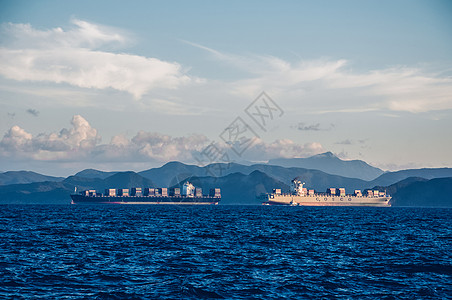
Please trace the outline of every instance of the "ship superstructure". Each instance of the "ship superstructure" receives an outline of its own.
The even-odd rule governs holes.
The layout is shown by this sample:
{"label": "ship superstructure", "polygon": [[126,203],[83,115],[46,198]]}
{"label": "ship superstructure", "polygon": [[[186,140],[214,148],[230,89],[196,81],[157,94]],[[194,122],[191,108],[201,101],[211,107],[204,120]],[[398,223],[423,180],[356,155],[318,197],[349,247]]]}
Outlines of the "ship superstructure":
{"label": "ship superstructure", "polygon": [[272,193],[262,195],[263,204],[272,205],[323,206],[372,206],[391,207],[391,197],[384,192],[376,190],[369,190],[364,194],[362,194],[361,190],[355,190],[353,194],[345,194],[345,188],[328,188],[325,193],[317,193],[312,189],[308,189],[303,186],[306,184],[297,178],[291,181],[291,191],[288,193],[282,193],[280,189],[274,189]]}
{"label": "ship superstructure", "polygon": [[210,189],[209,195],[203,195],[202,189],[195,187],[187,181],[182,187],[182,193],[180,188],[147,188],[117,189],[105,189],[104,193],[97,192],[96,190],[85,190],[77,194],[77,193],[71,195],[72,204],[169,204],[214,205],[218,204],[221,199],[221,192],[219,188]]}

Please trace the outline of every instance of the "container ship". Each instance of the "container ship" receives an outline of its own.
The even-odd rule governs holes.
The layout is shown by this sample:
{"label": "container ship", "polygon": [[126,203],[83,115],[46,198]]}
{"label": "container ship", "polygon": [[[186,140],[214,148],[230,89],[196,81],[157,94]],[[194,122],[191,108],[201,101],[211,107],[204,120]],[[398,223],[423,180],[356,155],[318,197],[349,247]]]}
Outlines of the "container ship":
{"label": "container ship", "polygon": [[70,204],[152,204],[207,205],[217,205],[221,199],[221,193],[219,188],[210,189],[209,195],[203,195],[202,188],[195,188],[191,183],[186,182],[181,189],[179,188],[138,188],[126,189],[106,189],[104,193],[100,193],[95,190],[87,190],[70,195],[72,200]]}
{"label": "container ship", "polygon": [[362,206],[385,207],[391,207],[391,197],[384,192],[381,192],[377,190],[369,190],[363,195],[360,190],[355,190],[353,194],[345,194],[345,188],[328,188],[326,193],[317,193],[312,189],[303,188],[305,183],[296,178],[292,181],[290,193],[282,193],[280,189],[274,189],[272,193],[260,195],[264,205],[281,205],[304,206]]}

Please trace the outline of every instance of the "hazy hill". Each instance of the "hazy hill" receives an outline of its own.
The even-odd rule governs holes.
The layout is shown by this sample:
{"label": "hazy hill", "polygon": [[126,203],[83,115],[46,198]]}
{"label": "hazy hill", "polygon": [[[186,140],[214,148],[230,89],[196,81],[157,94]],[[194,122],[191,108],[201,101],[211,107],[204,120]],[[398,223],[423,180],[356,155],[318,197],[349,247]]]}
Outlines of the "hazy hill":
{"label": "hazy hill", "polygon": [[110,188],[108,187],[117,188],[122,188],[143,187],[154,187],[154,183],[150,180],[134,172],[119,172],[103,180],[104,188]]}
{"label": "hazy hill", "polygon": [[174,185],[178,183],[186,178],[193,176],[208,176],[208,173],[206,169],[195,165],[188,165],[183,163],[177,162],[170,162],[160,167],[147,170],[139,172],[138,174],[153,181],[156,186],[161,187],[166,187]]}
{"label": "hazy hill", "polygon": [[344,176],[344,177],[357,178],[364,180],[372,180],[384,173],[381,169],[369,165],[365,162],[360,160],[354,160],[348,161],[342,160],[329,151],[325,153],[306,158],[281,158],[269,160],[268,165],[276,165],[286,167],[294,167],[319,170],[329,174]]}
{"label": "hazy hill", "polygon": [[[208,193],[210,188],[217,187],[222,188],[223,204],[233,203],[252,204],[258,203],[254,196],[264,192],[269,192],[274,188],[280,188],[284,191],[288,191],[290,182],[293,178],[298,177],[306,183],[306,187],[314,189],[318,192],[323,192],[330,187],[344,187],[348,193],[358,188],[362,190],[376,186],[392,195],[396,205],[449,206],[449,189],[452,189],[452,185],[448,185],[452,176],[452,168],[430,169],[417,169],[386,173],[371,181],[329,174],[318,170],[293,167],[291,168],[266,164],[244,165],[234,163],[228,164],[213,164],[203,167],[188,165],[178,162],[170,162],[161,167],[139,172],[106,172],[90,169],[82,171],[61,181],[61,178],[46,176],[31,172],[8,172],[0,174],[0,178],[8,178],[8,182],[25,181],[21,184],[12,184],[0,185],[0,203],[69,203],[69,196],[77,186],[78,190],[95,189],[101,192],[107,188],[158,187],[169,187],[177,185],[188,178],[193,184],[204,189],[204,193]],[[447,177],[442,180],[428,180],[436,177]],[[53,179],[50,181],[41,181],[47,178]],[[27,181],[39,181],[31,183],[26,181]]]}
{"label": "hazy hill", "polygon": [[255,171],[260,171],[272,177],[288,186],[295,177],[300,177],[303,182],[306,183],[306,186],[322,192],[331,187],[345,187],[347,190],[362,189],[367,186],[367,182],[356,178],[351,178],[328,174],[318,170],[299,168],[286,168],[278,166],[266,165],[253,165],[246,167],[242,166],[242,173],[248,174]]}
{"label": "hazy hill", "polygon": [[[214,177],[210,176],[204,177],[192,177],[191,181],[194,185],[203,189],[203,193],[207,194],[211,188],[220,188],[222,196],[221,204],[261,204],[261,201],[255,198],[261,194],[271,192],[272,188],[279,187],[286,190],[290,187],[285,184],[276,180],[273,178],[259,171],[255,171],[248,175],[245,175],[241,173],[235,173],[222,177]],[[182,181],[179,186],[183,183]]]}
{"label": "hazy hill", "polygon": [[102,193],[105,188],[121,188],[144,187],[154,187],[152,181],[141,176],[134,172],[119,172],[105,179],[93,178],[86,178],[75,176],[71,176],[61,182],[45,182],[0,186],[0,203],[53,203],[66,204],[70,203],[70,194],[74,192],[76,186],[78,190],[95,189]]}
{"label": "hazy hill", "polygon": [[[51,203],[66,204],[70,203],[70,199],[69,195],[74,191],[74,187],[77,186],[79,190],[88,189],[94,189],[101,191],[106,188],[152,187],[153,182],[133,172],[121,172],[105,179],[93,178],[84,178],[76,176],[72,176],[61,182],[48,182],[0,186],[0,203]],[[191,181],[195,186],[203,188],[204,194],[208,194],[210,188],[220,187],[222,191],[222,204],[260,204],[260,201],[256,200],[256,196],[266,192],[270,192],[273,188],[278,187],[288,190],[288,186],[261,172],[256,171],[248,175],[238,173],[230,174],[224,177],[192,177]]]}
{"label": "hazy hill", "polygon": [[409,177],[420,177],[428,179],[447,177],[452,177],[452,168],[422,169],[415,169],[384,173],[379,169],[372,167],[361,161],[342,161],[329,152],[306,159],[292,159],[294,160],[321,161],[325,162],[330,161],[337,161],[339,166],[347,165],[348,170],[356,175],[359,171],[353,166],[365,166],[361,169],[373,170],[374,174],[382,174],[377,178],[373,177],[370,181],[357,178],[356,176],[335,175],[342,172],[332,170],[334,164],[330,164],[330,172],[323,170],[314,168],[312,163],[310,168],[294,167],[286,167],[268,164],[243,165],[235,163],[223,164],[225,163],[217,163],[202,167],[194,165],[189,165],[179,162],[170,162],[161,167],[147,170],[139,172],[138,174],[153,181],[156,186],[163,187],[171,186],[187,178],[194,176],[215,176],[220,177],[239,172],[247,175],[257,170],[263,172],[272,177],[286,184],[290,184],[290,181],[299,175],[307,185],[317,190],[322,191],[329,187],[344,187],[348,190],[370,188],[376,185],[384,186],[388,186]]}
{"label": "hazy hill", "polygon": [[89,189],[95,189],[103,192],[104,189],[111,188],[121,188],[144,187],[155,187],[152,181],[146,178],[145,178],[134,172],[128,171],[130,172],[118,172],[104,179],[96,178],[87,178],[76,176],[71,176],[64,180],[64,183],[70,184],[73,186],[77,186],[78,190]]}
{"label": "hazy hill", "polygon": [[409,178],[387,187],[387,191],[391,193],[394,206],[413,206],[446,207],[452,207],[452,177],[444,178],[437,178],[429,180],[421,178],[410,177]]}
{"label": "hazy hill", "polygon": [[86,169],[84,170],[79,172],[74,175],[74,176],[88,178],[97,178],[104,179],[117,173],[119,172],[108,172],[92,169]]}
{"label": "hazy hill", "polygon": [[410,177],[393,184],[392,184],[388,186],[376,186],[371,189],[374,190],[386,191],[386,193],[392,196],[397,193],[397,191],[410,185],[414,183],[423,182],[427,181],[429,180],[423,178],[417,177]]}
{"label": "hazy hill", "polygon": [[20,184],[24,183],[41,182],[49,181],[56,182],[61,181],[65,178],[59,177],[48,176],[37,173],[30,171],[7,171],[9,172],[0,173],[0,185]]}
{"label": "hazy hill", "polygon": [[421,169],[412,169],[404,170],[393,172],[388,172],[371,181],[369,184],[371,185],[388,186],[408,178],[411,177],[418,177],[426,179],[443,178],[448,177],[452,177],[452,168],[423,168]]}
{"label": "hazy hill", "polygon": [[[327,174],[321,171],[298,168],[288,168],[277,166],[262,164],[247,166],[233,163],[227,164],[212,164],[205,167],[201,167],[190,165],[186,165],[179,162],[171,162],[161,167],[141,172],[139,174],[152,180],[158,186],[165,187],[174,185],[187,178],[196,177],[216,177],[211,174],[218,174],[222,177],[235,173],[240,173],[247,175],[255,171],[259,171],[264,173],[287,186],[294,177],[301,177],[303,181],[310,187],[314,188],[320,191],[324,191],[329,187],[344,187],[349,190],[362,189],[369,187],[366,181],[354,178],[349,178],[336,175]],[[279,186],[274,186],[274,188],[279,188]]]}
{"label": "hazy hill", "polygon": [[70,200],[69,195],[74,188],[69,184],[61,182],[48,182],[39,182],[23,184],[17,184],[0,186],[0,203],[3,204],[11,203],[18,204],[32,204],[42,203],[65,204],[69,204]]}

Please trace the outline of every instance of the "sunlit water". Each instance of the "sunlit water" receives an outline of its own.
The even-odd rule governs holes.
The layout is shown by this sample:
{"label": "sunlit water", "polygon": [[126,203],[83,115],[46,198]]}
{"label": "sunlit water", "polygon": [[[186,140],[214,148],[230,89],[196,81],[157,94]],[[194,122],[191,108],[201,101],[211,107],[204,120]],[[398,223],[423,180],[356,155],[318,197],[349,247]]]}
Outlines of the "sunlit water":
{"label": "sunlit water", "polygon": [[400,208],[368,208],[233,206],[180,207],[176,206],[87,206],[2,205],[0,211],[0,298],[112,299],[135,298],[253,298],[260,299],[301,298],[416,298],[420,299],[452,297],[452,209]]}

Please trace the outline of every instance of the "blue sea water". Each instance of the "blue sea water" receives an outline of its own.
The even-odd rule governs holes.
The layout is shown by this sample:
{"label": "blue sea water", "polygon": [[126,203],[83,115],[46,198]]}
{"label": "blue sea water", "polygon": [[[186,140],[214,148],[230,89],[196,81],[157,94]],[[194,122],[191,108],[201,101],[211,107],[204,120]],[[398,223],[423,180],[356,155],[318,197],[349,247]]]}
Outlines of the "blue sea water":
{"label": "blue sea water", "polygon": [[267,206],[153,206],[1,205],[0,210],[0,298],[67,299],[151,299],[160,298],[175,299],[224,298],[229,299],[334,298],[385,299],[443,299],[452,297],[452,209],[402,208],[275,207]]}

